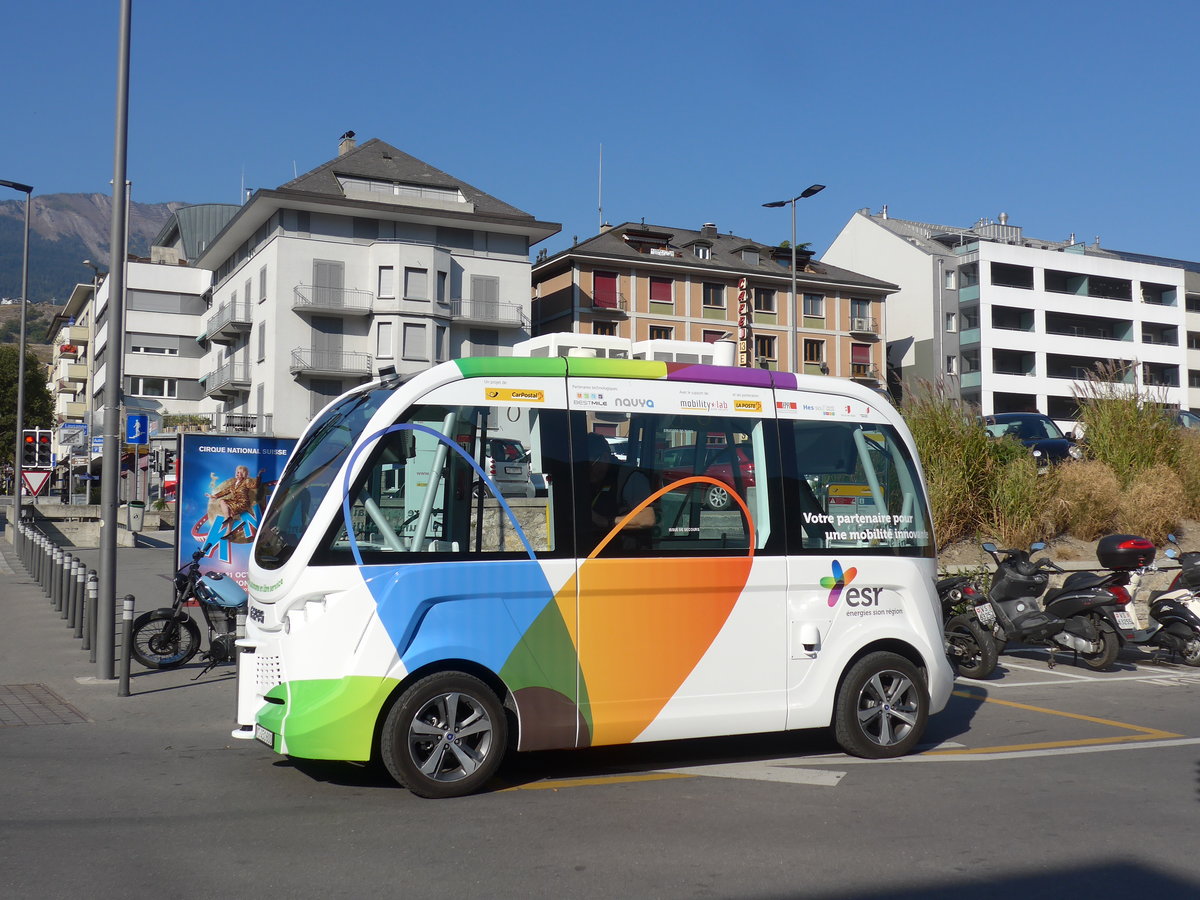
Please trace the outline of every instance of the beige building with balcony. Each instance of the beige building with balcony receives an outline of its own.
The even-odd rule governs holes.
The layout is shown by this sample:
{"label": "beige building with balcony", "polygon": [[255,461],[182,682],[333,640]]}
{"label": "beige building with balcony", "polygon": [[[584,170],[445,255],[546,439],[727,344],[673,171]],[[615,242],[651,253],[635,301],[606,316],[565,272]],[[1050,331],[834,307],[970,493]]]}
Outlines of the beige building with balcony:
{"label": "beige building with balcony", "polygon": [[275,434],[296,436],[317,411],[340,393],[389,367],[406,376],[440,362],[469,354],[504,354],[529,335],[530,247],[559,231],[559,224],[544,222],[376,139],[358,146],[349,132],[340,143],[338,156],[274,190],[258,190],[199,254],[195,265],[213,271],[208,313],[199,335],[206,352],[202,390],[225,417],[240,416],[251,422],[272,415]]}
{"label": "beige building with balcony", "polygon": [[897,286],[814,260],[808,251],[797,251],[796,302],[792,308],[791,248],[770,246],[718,230],[712,223],[695,230],[626,223],[607,230],[551,257],[539,258],[533,267],[532,329],[536,336],[561,332],[622,337],[637,342],[648,340],[714,341],[738,337],[741,283],[744,278],[751,336],[747,347],[754,365],[771,369],[850,377],[879,388],[884,370],[883,328],[885,299]]}

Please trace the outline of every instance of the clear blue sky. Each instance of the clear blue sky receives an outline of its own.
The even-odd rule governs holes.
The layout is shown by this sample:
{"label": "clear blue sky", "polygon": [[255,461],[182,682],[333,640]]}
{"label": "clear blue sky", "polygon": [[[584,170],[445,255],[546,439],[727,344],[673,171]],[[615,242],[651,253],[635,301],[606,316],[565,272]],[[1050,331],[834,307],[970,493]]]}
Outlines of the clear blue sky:
{"label": "clear blue sky", "polygon": [[[274,0],[134,0],[128,176],[137,201],[238,202],[240,187],[274,187],[336,155],[337,136],[354,129],[361,141],[376,136],[544,220],[562,222],[562,233],[541,245],[554,252],[597,231],[597,161],[603,143],[604,219],[696,228],[705,222],[766,243],[790,237],[789,212],[760,207],[819,181],[829,189],[798,205],[798,238],[823,251],[855,209],[888,205],[893,216],[960,226],[1005,212],[1032,237],[1095,239],[1112,248],[1200,260],[1196,179],[1199,5],[1159,2],[1010,2],[999,4],[912,2],[607,2],[603,4]],[[39,0],[9,19],[1,71],[4,138],[0,143],[0,178],[33,184],[37,193],[111,191],[118,1]]]}

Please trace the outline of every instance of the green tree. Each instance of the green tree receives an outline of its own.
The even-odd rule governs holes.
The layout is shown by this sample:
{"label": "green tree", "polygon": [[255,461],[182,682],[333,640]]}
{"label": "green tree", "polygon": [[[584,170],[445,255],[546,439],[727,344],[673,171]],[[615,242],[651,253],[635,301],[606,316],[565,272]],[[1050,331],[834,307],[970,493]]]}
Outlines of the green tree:
{"label": "green tree", "polygon": [[[19,354],[16,346],[0,345],[0,458],[11,465],[16,438],[16,415]],[[25,359],[24,428],[50,428],[53,422],[53,401],[46,381],[44,369],[33,354],[27,350]]]}

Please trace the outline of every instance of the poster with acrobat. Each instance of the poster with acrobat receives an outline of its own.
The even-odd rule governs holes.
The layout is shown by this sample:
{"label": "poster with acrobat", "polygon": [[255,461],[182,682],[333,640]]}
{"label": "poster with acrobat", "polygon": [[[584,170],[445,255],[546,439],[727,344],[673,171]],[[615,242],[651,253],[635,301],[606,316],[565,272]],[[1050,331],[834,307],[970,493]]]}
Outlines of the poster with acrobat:
{"label": "poster with acrobat", "polygon": [[178,568],[189,563],[196,549],[205,550],[202,571],[220,573],[233,580],[244,592],[251,548],[268,501],[295,443],[295,439],[254,436],[214,435],[202,433],[182,434],[179,455],[179,472],[177,492],[178,536],[176,551]]}

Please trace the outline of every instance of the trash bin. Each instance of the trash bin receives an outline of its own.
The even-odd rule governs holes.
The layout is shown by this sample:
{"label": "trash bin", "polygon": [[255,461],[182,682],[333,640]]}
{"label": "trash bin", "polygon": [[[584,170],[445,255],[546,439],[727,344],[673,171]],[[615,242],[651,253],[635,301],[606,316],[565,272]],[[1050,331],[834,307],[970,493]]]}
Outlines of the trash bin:
{"label": "trash bin", "polygon": [[138,533],[142,530],[143,524],[145,505],[144,501],[129,501],[127,505],[127,525],[129,532]]}

